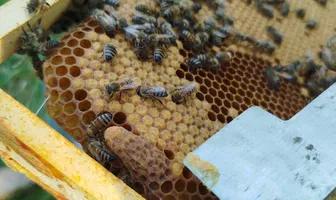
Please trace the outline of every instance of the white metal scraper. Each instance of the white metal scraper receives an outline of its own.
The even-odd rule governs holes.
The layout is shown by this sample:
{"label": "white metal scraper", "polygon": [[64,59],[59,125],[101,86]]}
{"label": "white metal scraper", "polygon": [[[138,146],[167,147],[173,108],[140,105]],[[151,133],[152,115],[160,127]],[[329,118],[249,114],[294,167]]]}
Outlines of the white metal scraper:
{"label": "white metal scraper", "polygon": [[336,184],[336,95],[336,85],[334,84],[306,107],[288,121],[283,121],[258,107],[251,107],[213,136],[185,158],[184,163],[208,188],[222,200],[322,200],[335,188]]}

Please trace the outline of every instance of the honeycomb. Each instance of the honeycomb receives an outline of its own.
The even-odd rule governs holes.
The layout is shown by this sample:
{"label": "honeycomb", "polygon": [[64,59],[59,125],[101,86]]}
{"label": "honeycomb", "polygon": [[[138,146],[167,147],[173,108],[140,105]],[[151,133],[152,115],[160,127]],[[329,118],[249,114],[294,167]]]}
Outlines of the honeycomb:
{"label": "honeycomb", "polygon": [[[63,45],[44,63],[44,76],[50,99],[47,104],[48,113],[87,150],[87,142],[86,129],[101,111],[111,112],[113,116],[113,127],[107,130],[105,136],[108,147],[118,154],[134,180],[133,187],[140,193],[147,194],[148,199],[217,199],[182,163],[185,156],[192,151],[245,110],[254,105],[260,106],[282,119],[287,120],[302,109],[311,98],[307,94],[305,89],[281,80],[281,86],[279,92],[268,88],[264,74],[266,66],[279,63],[286,64],[303,55],[307,49],[317,52],[334,31],[329,24],[329,17],[333,16],[331,4],[324,8],[312,1],[289,1],[292,9],[303,7],[307,9],[306,17],[313,16],[320,21],[319,27],[325,26],[329,28],[318,28],[312,31],[306,31],[304,22],[296,18],[293,12],[286,19],[277,13],[274,19],[268,20],[255,10],[248,7],[244,1],[229,1],[226,10],[235,20],[235,29],[259,39],[268,39],[265,27],[272,24],[286,35],[281,46],[275,50],[274,55],[270,56],[256,52],[244,44],[226,44],[221,47],[209,47],[208,52],[230,51],[233,56],[232,61],[223,65],[221,71],[196,70],[190,73],[185,62],[195,56],[178,41],[176,46],[169,47],[166,52],[167,56],[160,65],[150,62],[142,62],[137,59],[132,46],[121,33],[110,39],[95,20],[90,18],[62,38]],[[164,106],[150,99],[144,101],[133,91],[124,91],[120,100],[114,96],[110,101],[107,96],[103,96],[103,88],[109,83],[125,77],[134,77],[138,83],[148,82],[153,85],[165,87],[170,92],[176,87],[196,82],[198,89],[196,95],[184,104],[177,105],[172,102],[170,96],[163,100]],[[101,57],[103,45],[108,42],[114,43],[119,53],[112,63],[105,63]],[[129,20],[134,11],[134,5],[149,2],[144,0],[139,3],[134,0],[128,0],[121,3],[118,13]],[[205,5],[198,14],[199,19],[205,19],[210,11]]]}

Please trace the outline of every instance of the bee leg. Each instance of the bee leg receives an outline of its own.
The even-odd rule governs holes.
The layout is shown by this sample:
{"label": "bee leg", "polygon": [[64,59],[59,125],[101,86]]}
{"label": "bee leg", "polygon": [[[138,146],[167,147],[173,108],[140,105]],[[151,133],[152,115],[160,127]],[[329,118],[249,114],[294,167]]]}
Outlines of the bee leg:
{"label": "bee leg", "polygon": [[33,28],[32,30],[31,24],[30,26],[29,21],[27,24],[31,32],[35,32]]}
{"label": "bee leg", "polygon": [[158,101],[164,106],[165,106],[161,100],[155,97],[153,97],[154,99]]}
{"label": "bee leg", "polygon": [[147,98],[146,96],[142,102],[143,103]]}
{"label": "bee leg", "polygon": [[119,92],[119,101],[120,103],[121,99],[122,92]]}

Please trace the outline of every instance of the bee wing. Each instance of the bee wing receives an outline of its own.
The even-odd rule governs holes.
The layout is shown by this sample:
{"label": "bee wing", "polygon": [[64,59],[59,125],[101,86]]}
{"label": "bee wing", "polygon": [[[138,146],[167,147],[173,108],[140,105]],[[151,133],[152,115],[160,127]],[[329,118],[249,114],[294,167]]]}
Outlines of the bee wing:
{"label": "bee wing", "polygon": [[125,32],[129,33],[130,34],[135,37],[139,37],[138,36],[140,33],[141,32],[133,27],[127,26],[129,27],[126,27],[124,28]]}
{"label": "bee wing", "polygon": [[147,93],[148,94],[154,94],[160,92],[167,91],[163,88],[158,86],[152,86],[148,88]]}
{"label": "bee wing", "polygon": [[133,82],[122,86],[120,89],[121,90],[123,90],[134,89],[138,87],[138,84],[135,82]]}
{"label": "bee wing", "polygon": [[167,34],[159,34],[155,37],[158,39],[171,38],[173,37],[173,35]]}

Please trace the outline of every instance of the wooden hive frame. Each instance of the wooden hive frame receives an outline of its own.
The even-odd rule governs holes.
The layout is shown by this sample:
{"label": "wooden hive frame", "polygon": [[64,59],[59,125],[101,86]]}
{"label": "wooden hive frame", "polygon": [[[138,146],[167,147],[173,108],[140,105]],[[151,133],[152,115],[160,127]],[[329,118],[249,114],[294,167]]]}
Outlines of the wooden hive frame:
{"label": "wooden hive frame", "polygon": [[[0,89],[0,156],[9,167],[21,173],[25,174],[31,179],[40,185],[58,199],[143,199],[143,198],[83,152],[40,119],[21,104]],[[34,24],[43,16],[42,24],[43,28],[47,28],[58,19],[61,14],[70,6],[71,0],[48,0],[50,7],[34,15],[29,15],[25,9],[26,5],[29,0],[13,0],[0,7],[1,22],[0,33],[0,63],[10,56],[15,53],[20,44],[20,36],[22,33],[22,27],[25,27],[27,23]],[[15,11],[15,15],[11,14]]]}

